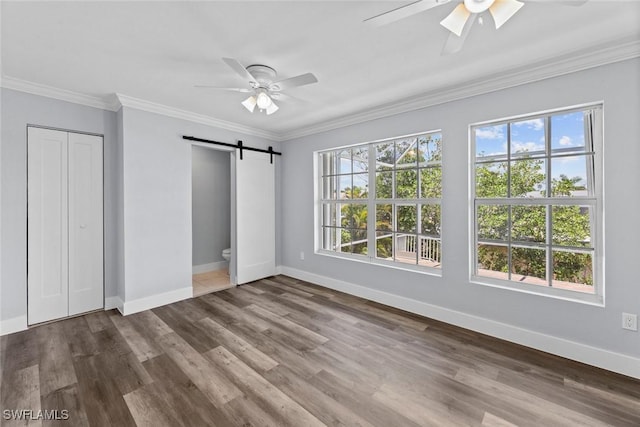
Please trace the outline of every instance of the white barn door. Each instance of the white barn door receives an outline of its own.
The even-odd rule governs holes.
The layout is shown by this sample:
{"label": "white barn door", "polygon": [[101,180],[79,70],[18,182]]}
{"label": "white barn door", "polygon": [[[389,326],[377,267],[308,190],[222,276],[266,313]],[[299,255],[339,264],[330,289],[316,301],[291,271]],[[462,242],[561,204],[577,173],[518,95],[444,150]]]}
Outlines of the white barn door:
{"label": "white barn door", "polygon": [[236,255],[236,280],[238,285],[261,279],[275,274],[275,165],[270,162],[269,154],[244,150],[241,160],[238,151],[236,155]]}
{"label": "white barn door", "polygon": [[29,127],[28,132],[28,278],[28,323],[33,324],[81,313],[103,307],[103,200],[102,137]]}

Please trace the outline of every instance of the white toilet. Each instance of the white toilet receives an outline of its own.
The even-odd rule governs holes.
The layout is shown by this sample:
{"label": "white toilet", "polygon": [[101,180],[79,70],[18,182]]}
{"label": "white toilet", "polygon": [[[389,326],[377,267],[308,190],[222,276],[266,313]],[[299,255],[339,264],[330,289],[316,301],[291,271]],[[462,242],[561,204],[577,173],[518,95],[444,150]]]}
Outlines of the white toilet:
{"label": "white toilet", "polygon": [[231,248],[227,248],[222,251],[222,256],[226,261],[230,261],[231,255]]}

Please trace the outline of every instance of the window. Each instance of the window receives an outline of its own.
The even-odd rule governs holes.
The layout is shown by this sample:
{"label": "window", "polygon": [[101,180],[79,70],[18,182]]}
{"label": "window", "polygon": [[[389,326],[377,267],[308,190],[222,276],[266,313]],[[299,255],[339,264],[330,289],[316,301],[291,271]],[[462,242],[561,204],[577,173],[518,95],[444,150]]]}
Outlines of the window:
{"label": "window", "polygon": [[602,111],[600,106],[589,107],[472,126],[471,131],[474,157],[473,190],[474,259],[473,278],[486,283],[507,284],[523,289],[589,300],[576,294],[601,296],[602,276],[601,231],[601,180],[600,155],[602,143]]}
{"label": "window", "polygon": [[424,270],[441,268],[441,215],[440,211],[441,187],[441,133],[434,132],[407,136],[318,153],[320,208],[320,252],[339,254],[375,263],[397,265]]}

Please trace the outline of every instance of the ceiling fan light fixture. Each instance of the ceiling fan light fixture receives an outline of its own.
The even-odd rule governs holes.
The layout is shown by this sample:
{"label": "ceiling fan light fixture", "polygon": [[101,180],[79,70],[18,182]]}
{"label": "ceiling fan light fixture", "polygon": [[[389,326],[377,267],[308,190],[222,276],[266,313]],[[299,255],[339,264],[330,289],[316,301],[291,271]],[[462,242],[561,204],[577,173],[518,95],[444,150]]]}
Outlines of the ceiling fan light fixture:
{"label": "ceiling fan light fixture", "polygon": [[259,91],[256,98],[256,102],[259,109],[264,110],[270,107],[273,103],[272,99],[269,96],[266,92],[261,90],[262,91]]}
{"label": "ceiling fan light fixture", "polygon": [[515,0],[495,0],[494,4],[489,8],[489,10],[494,20],[496,29],[498,29],[512,17],[525,3]]}
{"label": "ceiling fan light fixture", "polygon": [[464,0],[464,5],[467,10],[471,13],[477,13],[475,14],[481,13],[485,11],[491,7],[495,2],[500,0]]}
{"label": "ceiling fan light fixture", "polygon": [[257,104],[257,100],[254,96],[250,96],[250,97],[243,101],[242,104],[249,112],[253,113],[254,110]]}
{"label": "ceiling fan light fixture", "polygon": [[279,108],[274,102],[270,102],[272,103],[266,108],[266,114],[269,115],[270,115],[276,112]]}

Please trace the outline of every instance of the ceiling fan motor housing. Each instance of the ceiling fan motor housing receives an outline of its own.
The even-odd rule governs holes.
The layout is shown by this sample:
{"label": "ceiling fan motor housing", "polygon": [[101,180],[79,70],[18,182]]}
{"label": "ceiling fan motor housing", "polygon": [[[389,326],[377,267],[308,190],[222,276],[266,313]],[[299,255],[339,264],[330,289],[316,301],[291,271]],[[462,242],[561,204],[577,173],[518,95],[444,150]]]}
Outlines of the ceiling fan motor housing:
{"label": "ceiling fan motor housing", "polygon": [[276,70],[272,68],[265,65],[256,64],[246,67],[247,71],[255,78],[259,85],[258,87],[268,88],[277,76]]}

